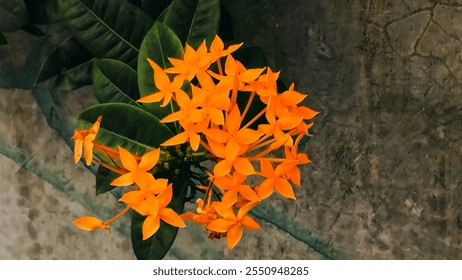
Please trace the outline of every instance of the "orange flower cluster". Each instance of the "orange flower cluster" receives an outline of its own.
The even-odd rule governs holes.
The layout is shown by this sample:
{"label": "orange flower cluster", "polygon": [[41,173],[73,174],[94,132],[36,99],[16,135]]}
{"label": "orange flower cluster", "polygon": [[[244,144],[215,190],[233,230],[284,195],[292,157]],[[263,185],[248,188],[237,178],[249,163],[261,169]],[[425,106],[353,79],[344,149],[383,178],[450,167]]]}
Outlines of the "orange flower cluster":
{"label": "orange flower cluster", "polygon": [[[185,227],[185,223],[175,211],[167,207],[171,200],[173,195],[172,184],[169,184],[167,179],[155,178],[152,173],[153,168],[159,163],[160,153],[160,149],[153,150],[144,154],[141,158],[132,154],[127,150],[121,147],[116,150],[95,141],[96,136],[101,120],[101,116],[89,130],[76,130],[73,138],[75,141],[74,152],[76,164],[82,153],[82,140],[86,163],[89,165],[93,161],[110,170],[121,175],[110,183],[114,187],[135,186],[135,190],[127,191],[119,200],[127,204],[126,208],[112,218],[104,222],[95,217],[85,216],[74,221],[75,225],[80,228],[89,231],[101,228],[110,231],[109,225],[131,209],[133,209],[142,215],[146,217],[142,229],[143,240],[147,239],[156,233],[160,226],[160,220],[177,227]],[[92,157],[92,154],[96,152],[100,152],[111,158],[111,165]]]}
{"label": "orange flower cluster", "polygon": [[[120,159],[123,168],[107,167],[122,175],[111,184],[118,186],[136,184],[138,189],[126,193],[120,200],[141,214],[148,217],[143,225],[143,239],[149,238],[159,228],[159,219],[178,227],[185,226],[181,218],[202,224],[209,233],[210,238],[226,237],[229,249],[233,248],[240,240],[244,229],[254,230],[261,228],[248,214],[250,210],[275,192],[289,199],[296,199],[292,185],[300,186],[300,165],[310,161],[306,154],[297,150],[302,137],[310,135],[308,131],[313,123],[306,123],[318,113],[300,104],[306,96],[295,90],[293,84],[282,93],[278,93],[277,84],[279,72],[274,72],[268,67],[264,68],[248,69],[232,55],[242,44],[226,47],[217,35],[208,49],[205,43],[195,49],[186,45],[183,59],[169,58],[172,67],[163,69],[152,60],[147,59],[154,72],[154,81],[157,91],[138,100],[143,103],[160,102],[163,107],[175,101],[179,109],[161,120],[165,123],[176,122],[182,127],[175,136],[164,142],[161,146],[189,145],[191,159],[196,160],[195,155],[207,153],[207,158],[214,163],[212,170],[202,167],[209,180],[195,189],[204,191],[204,199],[197,199],[197,212],[184,214],[180,217],[167,206],[172,196],[172,186],[164,179],[155,179],[150,171],[159,161],[159,150],[151,151],[138,159],[122,148],[117,151],[107,151]],[[262,110],[247,117],[253,109],[252,104],[259,99],[264,106]],[[284,157],[270,157],[270,153],[279,149],[284,149]],[[96,223],[92,220],[93,228],[107,228],[108,222]],[[242,96],[248,101],[245,105],[237,105]],[[248,184],[251,176],[257,185]],[[191,88],[189,95],[184,88]]]}
{"label": "orange flower cluster", "polygon": [[[307,155],[297,151],[302,136],[309,135],[308,130],[312,125],[304,122],[313,118],[317,113],[309,108],[298,105],[306,96],[294,90],[294,85],[282,93],[278,93],[276,84],[279,73],[267,68],[248,69],[231,55],[242,45],[232,45],[226,49],[220,38],[216,36],[208,50],[205,42],[195,50],[187,45],[183,59],[168,58],[173,66],[164,70],[151,60],[149,62],[154,71],[154,82],[159,91],[141,98],[138,102],[162,102],[161,106],[165,106],[173,100],[179,106],[179,110],[165,117],[162,122],[178,122],[182,128],[181,132],[161,145],[165,146],[178,145],[188,142],[194,152],[201,146],[207,150],[215,162],[213,172],[209,172],[210,180],[213,184],[203,188],[208,191],[205,200],[198,200],[197,213],[184,213],[182,217],[204,225],[211,233],[212,237],[227,235],[229,249],[233,248],[241,238],[243,229],[256,229],[260,226],[246,214],[263,199],[267,198],[275,191],[287,198],[295,199],[291,183],[300,186],[300,174],[299,165],[309,162]],[[267,106],[248,121],[243,123],[255,97]],[[258,186],[251,186],[245,181],[249,175],[259,175],[263,180]],[[272,158],[266,156],[280,147],[284,147],[285,158]],[[240,109],[237,103],[238,95],[246,95],[248,103]],[[213,185],[220,191],[221,201],[212,201]],[[258,129],[251,129],[251,125],[264,115],[266,119],[265,124],[258,125]],[[189,83],[191,87],[191,96],[182,90],[183,83]],[[254,163],[260,163],[260,170],[255,170]],[[223,70],[221,58],[226,58]],[[218,73],[211,70],[216,65]],[[236,216],[234,208],[239,209]]]}

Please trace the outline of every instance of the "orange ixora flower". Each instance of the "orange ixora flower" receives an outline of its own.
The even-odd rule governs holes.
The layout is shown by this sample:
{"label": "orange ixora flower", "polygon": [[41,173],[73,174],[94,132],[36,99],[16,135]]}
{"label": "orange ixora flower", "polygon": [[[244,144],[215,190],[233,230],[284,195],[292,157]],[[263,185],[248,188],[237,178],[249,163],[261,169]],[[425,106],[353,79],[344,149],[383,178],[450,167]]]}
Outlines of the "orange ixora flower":
{"label": "orange ixora flower", "polygon": [[183,79],[177,77],[171,82],[166,72],[159,66],[153,61],[148,58],[148,61],[154,71],[154,80],[156,88],[159,90],[158,92],[145,96],[137,100],[138,102],[145,103],[159,102],[159,101],[163,100],[161,107],[165,107],[171,100],[175,92],[182,92],[181,87],[183,84]]}
{"label": "orange ixora flower", "polygon": [[160,226],[160,220],[173,226],[182,228],[186,226],[184,222],[178,214],[172,209],[167,207],[171,200],[173,195],[172,186],[170,183],[163,192],[156,196],[152,195],[147,195],[145,200],[142,201],[137,205],[132,208],[142,215],[147,217],[144,222],[142,228],[143,241],[147,239],[156,233]]}
{"label": "orange ixora flower", "polygon": [[119,147],[120,160],[124,168],[129,171],[123,175],[114,180],[110,185],[117,186],[128,186],[136,183],[138,186],[142,184],[146,184],[146,181],[155,180],[152,174],[147,171],[151,170],[158,162],[160,154],[160,150],[156,149],[145,154],[141,157],[141,161],[138,163],[135,157],[127,150],[121,147]]}
{"label": "orange ixora flower", "polygon": [[274,169],[271,162],[267,159],[260,159],[261,171],[261,176],[267,178],[259,185],[258,193],[261,199],[264,199],[268,197],[273,193],[274,189],[280,194],[286,198],[295,199],[295,195],[291,185],[288,181],[286,177],[292,170],[296,165],[296,161],[287,161],[280,164]]}
{"label": "orange ixora flower", "polygon": [[210,66],[212,61],[208,54],[206,45],[205,41],[198,47],[197,51],[187,44],[186,45],[183,59],[169,58],[168,59],[172,64],[173,66],[165,70],[166,73],[175,74],[183,80],[191,81],[195,77],[197,73],[201,72],[205,72]]}
{"label": "orange ixora flower", "polygon": [[83,151],[85,160],[87,165],[90,165],[92,162],[93,142],[98,132],[101,123],[102,117],[100,116],[92,126],[89,130],[75,130],[74,134],[71,139],[74,140],[74,161],[77,165],[82,155],[82,149]]}
{"label": "orange ixora flower", "polygon": [[223,211],[220,207],[217,207],[217,211],[222,218],[220,218],[210,223],[207,227],[208,230],[219,233],[227,233],[227,244],[229,249],[234,248],[241,238],[243,233],[243,229],[252,230],[260,229],[260,225],[252,218],[246,215],[252,208],[256,206],[259,202],[254,202],[247,204],[240,208],[237,215],[236,215],[231,207]]}

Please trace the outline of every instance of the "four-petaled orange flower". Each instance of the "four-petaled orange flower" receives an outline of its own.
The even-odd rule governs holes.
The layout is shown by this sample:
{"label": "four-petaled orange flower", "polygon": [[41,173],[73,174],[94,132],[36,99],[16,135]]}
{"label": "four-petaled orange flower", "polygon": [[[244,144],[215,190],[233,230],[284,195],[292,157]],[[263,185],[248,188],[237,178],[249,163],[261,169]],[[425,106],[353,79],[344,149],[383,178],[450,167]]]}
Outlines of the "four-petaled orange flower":
{"label": "four-petaled orange flower", "polygon": [[247,204],[240,208],[237,215],[236,215],[231,207],[223,211],[222,209],[218,208],[217,211],[222,217],[210,223],[207,227],[209,230],[220,233],[227,233],[227,244],[229,249],[234,248],[241,238],[243,233],[243,229],[252,230],[260,229],[260,225],[252,218],[246,215],[258,202],[254,202]]}
{"label": "four-petaled orange flower", "polygon": [[289,174],[296,165],[296,161],[287,161],[278,165],[274,170],[271,163],[268,159],[260,159],[261,171],[261,175],[266,178],[259,186],[258,192],[260,199],[264,199],[268,197],[273,193],[274,189],[280,194],[286,198],[295,199],[295,195],[291,185],[286,178],[287,174]]}
{"label": "four-petaled orange flower", "polygon": [[184,57],[183,59],[169,58],[168,59],[172,64],[173,66],[165,70],[166,73],[177,74],[177,76],[184,80],[190,81],[194,78],[197,73],[201,72],[205,72],[209,67],[211,63],[211,59],[207,54],[207,49],[205,41],[197,48],[199,49],[195,50],[190,46],[186,43]]}
{"label": "four-petaled orange flower", "polygon": [[138,102],[145,103],[160,102],[163,98],[163,102],[161,107],[165,107],[171,100],[175,92],[182,92],[181,87],[183,83],[183,79],[177,77],[171,82],[167,74],[164,70],[153,61],[148,58],[148,61],[154,71],[154,80],[156,88],[159,90],[158,92],[145,96],[137,100]]}
{"label": "four-petaled orange flower", "polygon": [[100,116],[92,126],[89,130],[76,130],[72,136],[72,140],[74,140],[74,162],[77,164],[80,159],[82,155],[82,151],[83,149],[85,161],[87,165],[90,165],[92,161],[93,146],[93,142],[100,127],[102,117]]}
{"label": "four-petaled orange flower", "polygon": [[140,163],[138,163],[135,157],[127,150],[121,147],[119,147],[120,160],[124,168],[129,171],[125,174],[119,177],[112,182],[111,185],[116,186],[128,186],[136,183],[138,186],[147,184],[146,182],[150,180],[155,180],[152,174],[147,171],[151,170],[158,162],[160,153],[160,149],[156,149],[145,154],[141,157]]}
{"label": "four-petaled orange flower", "polygon": [[184,227],[186,226],[184,222],[178,214],[172,209],[167,207],[171,200],[173,195],[172,188],[171,183],[164,191],[157,196],[152,195],[148,195],[145,200],[144,200],[137,205],[132,208],[142,215],[147,217],[143,223],[142,230],[143,240],[147,239],[156,233],[160,226],[160,220],[165,222],[176,227]]}

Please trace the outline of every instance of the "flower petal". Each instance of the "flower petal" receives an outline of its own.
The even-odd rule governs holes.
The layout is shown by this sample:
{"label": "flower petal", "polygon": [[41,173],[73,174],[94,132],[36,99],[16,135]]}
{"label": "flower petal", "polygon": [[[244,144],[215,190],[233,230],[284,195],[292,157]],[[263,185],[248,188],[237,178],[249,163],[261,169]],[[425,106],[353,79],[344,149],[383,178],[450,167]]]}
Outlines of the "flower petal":
{"label": "flower petal", "polygon": [[121,201],[122,201],[128,204],[129,206],[133,205],[137,205],[143,201],[146,197],[146,193],[143,191],[131,191],[126,193],[118,200]]}
{"label": "flower petal", "polygon": [[82,155],[83,144],[83,140],[80,139],[76,139],[74,145],[74,161],[76,165],[79,161]]}
{"label": "flower petal", "polygon": [[217,232],[221,232],[223,233],[228,231],[228,228],[234,224],[235,224],[235,221],[224,219],[221,218],[211,222],[207,227],[209,230]]}
{"label": "flower petal", "polygon": [[231,191],[227,191],[222,198],[221,206],[222,208],[220,209],[224,210],[230,208],[236,203],[237,199],[237,191],[233,190],[229,190]]}
{"label": "flower petal", "polygon": [[164,98],[164,94],[161,92],[157,92],[149,95],[147,95],[137,100],[137,102],[144,103],[149,103],[158,102]]}
{"label": "flower petal", "polygon": [[249,175],[254,174],[256,173],[252,165],[248,159],[246,158],[241,157],[237,157],[233,162],[233,166],[240,174],[245,175]]}
{"label": "flower petal", "polygon": [[172,188],[172,184],[169,184],[165,190],[157,196],[157,198],[159,201],[159,208],[160,210],[165,208],[170,202],[172,200],[173,192]]}
{"label": "flower petal", "polygon": [[92,161],[92,157],[93,143],[92,141],[88,141],[86,138],[84,141],[84,156],[87,166],[91,165]]}
{"label": "flower petal", "polygon": [[200,141],[200,135],[196,133],[192,132],[190,132],[189,135],[189,139],[191,148],[193,151],[197,151],[199,147]]}
{"label": "flower petal", "polygon": [[238,219],[243,219],[250,210],[260,203],[259,201],[255,202],[251,202],[244,205],[239,209],[237,216]]}
{"label": "flower petal", "polygon": [[145,240],[149,238],[156,233],[160,226],[160,217],[156,216],[149,215],[145,220],[143,224],[142,229],[143,240]]}
{"label": "flower petal", "polygon": [[131,172],[129,172],[117,178],[113,181],[111,183],[112,186],[127,186],[132,185],[135,181],[134,174]]}
{"label": "flower petal", "polygon": [[230,227],[228,232],[227,235],[227,244],[229,249],[233,249],[241,239],[243,233],[241,228],[237,225],[234,225]]}
{"label": "flower petal", "polygon": [[230,134],[232,134],[238,131],[240,127],[241,123],[241,115],[238,106],[234,106],[234,107],[230,113],[228,115],[226,119],[226,124],[227,132]]}
{"label": "flower petal", "polygon": [[275,180],[275,184],[274,185],[278,193],[287,198],[291,199],[295,199],[295,195],[293,191],[293,189],[289,182],[285,179],[284,179],[279,178]]}
{"label": "flower petal", "polygon": [[274,180],[272,179],[265,179],[260,185],[258,189],[258,194],[261,200],[265,199],[270,196],[273,192],[274,190],[273,185],[274,187]]}
{"label": "flower petal", "polygon": [[247,128],[246,128],[239,130],[236,135],[236,139],[242,144],[252,144],[256,142],[263,134],[263,133]]}
{"label": "flower petal", "polygon": [[182,132],[175,136],[174,136],[163,143],[162,142],[161,146],[172,146],[182,144],[188,141],[188,133],[186,132]]}
{"label": "flower petal", "polygon": [[231,163],[227,160],[226,159],[219,161],[215,166],[213,172],[215,177],[224,176],[230,173],[232,167],[232,163]]}
{"label": "flower petal", "polygon": [[159,159],[160,153],[160,149],[156,149],[154,150],[149,152],[143,155],[141,160],[138,166],[138,168],[143,169],[141,170],[147,171],[153,168],[157,163]]}
{"label": "flower petal", "polygon": [[248,216],[242,217],[241,224],[244,229],[251,230],[256,230],[261,228],[259,224],[252,218]]}
{"label": "flower petal", "polygon": [[245,198],[250,201],[258,201],[260,200],[256,192],[248,185],[240,185],[238,188],[238,192]]}
{"label": "flower petal", "polygon": [[137,170],[138,164],[134,156],[127,150],[122,147],[119,146],[119,154],[122,164],[126,170],[133,171]]}
{"label": "flower petal", "polygon": [[164,208],[166,209],[161,210],[160,214],[160,218],[165,222],[173,226],[178,227],[182,227],[180,228],[186,227],[185,223],[184,222],[181,218],[173,209],[169,208]]}

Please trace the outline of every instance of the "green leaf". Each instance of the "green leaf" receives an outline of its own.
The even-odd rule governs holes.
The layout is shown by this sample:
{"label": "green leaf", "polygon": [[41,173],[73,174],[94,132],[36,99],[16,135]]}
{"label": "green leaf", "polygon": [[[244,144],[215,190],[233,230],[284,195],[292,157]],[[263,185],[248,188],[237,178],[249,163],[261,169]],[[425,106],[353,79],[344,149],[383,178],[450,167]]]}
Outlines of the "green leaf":
{"label": "green leaf", "polygon": [[109,191],[113,194],[116,199],[120,199],[122,196],[127,190],[126,188],[116,187],[110,185],[112,181],[114,181],[117,177],[121,176],[120,175],[102,166],[99,166],[96,173],[96,195],[99,195],[105,193]]}
{"label": "green leaf", "polygon": [[110,185],[111,182],[116,179],[119,175],[116,173],[102,166],[99,166],[97,170],[96,177],[96,195],[102,194],[115,188],[115,187]]}
{"label": "green leaf", "polygon": [[94,92],[96,97],[100,103],[120,102],[129,103],[136,106],[141,106],[136,101],[139,97],[137,79],[137,73],[129,66],[117,60],[109,59],[103,59],[95,61],[92,74]]}
{"label": "green leaf", "polygon": [[71,31],[75,36],[92,54],[98,58],[111,58],[119,60],[129,65],[135,69],[140,46],[143,39],[153,23],[153,20],[141,10],[129,2],[120,0],[69,0],[69,6],[66,13],[66,23]]}
{"label": "green leaf", "polygon": [[24,1],[20,0],[0,0],[0,31],[14,31],[19,29],[24,26],[28,24],[28,18],[27,9]]}
{"label": "green leaf", "polygon": [[8,43],[6,38],[5,37],[1,31],[0,34],[0,45],[4,45]]}
{"label": "green leaf", "polygon": [[30,19],[32,23],[44,25],[47,24],[52,24],[56,23],[61,22],[65,19],[67,8],[70,2],[63,0],[25,0]]}
{"label": "green leaf", "polygon": [[39,36],[45,36],[46,34],[44,31],[37,26],[32,24],[24,26],[21,29],[26,32],[32,35]]}
{"label": "green leaf", "polygon": [[[132,245],[137,259],[155,259],[159,260],[163,258],[169,250],[175,240],[178,230],[178,228],[165,223],[162,220],[159,230],[151,237],[143,241],[142,236],[142,227],[145,217],[135,212],[132,217],[131,233],[132,241]],[[168,207],[173,209],[179,215],[183,213],[184,205],[186,198],[189,183],[187,179],[189,172],[189,165],[182,169],[184,172],[180,179],[173,181],[173,195],[172,200],[168,206]],[[168,178],[170,182],[172,178]]]}
{"label": "green leaf", "polygon": [[220,0],[173,0],[165,17],[164,22],[166,24],[177,34],[183,44],[188,44],[194,48],[197,48],[205,39],[209,44],[218,32],[220,20]]}
{"label": "green leaf", "polygon": [[95,58],[76,40],[74,36],[72,36],[67,39],[46,59],[39,72],[35,85],[41,87],[48,88],[52,88],[57,90],[68,91],[76,89],[91,83],[91,71],[92,63]]}
{"label": "green leaf", "polygon": [[[157,91],[153,78],[154,73],[146,58],[149,58],[158,64],[160,67],[164,69],[171,65],[167,57],[179,58],[183,58],[183,50],[181,42],[173,31],[168,27],[160,22],[156,22],[146,36],[142,43],[138,60],[138,85],[141,98],[142,97]],[[160,107],[160,103],[144,103],[143,107],[148,111],[160,118],[162,118],[171,113],[172,113],[172,106]]]}
{"label": "green leaf", "polygon": [[143,11],[149,15],[152,19],[158,19],[158,18],[168,7],[172,1],[173,0],[142,0],[142,7]]}
{"label": "green leaf", "polygon": [[[159,119],[139,107],[123,103],[106,103],[93,105],[84,110],[78,118],[77,125],[77,129],[88,129],[96,121],[99,116],[103,116],[99,132],[96,137],[96,142],[115,149],[121,146],[133,153],[141,155],[154,148],[159,147],[161,143],[172,137],[172,133],[165,124],[160,123]],[[102,158],[107,164],[111,164],[111,160]]]}

